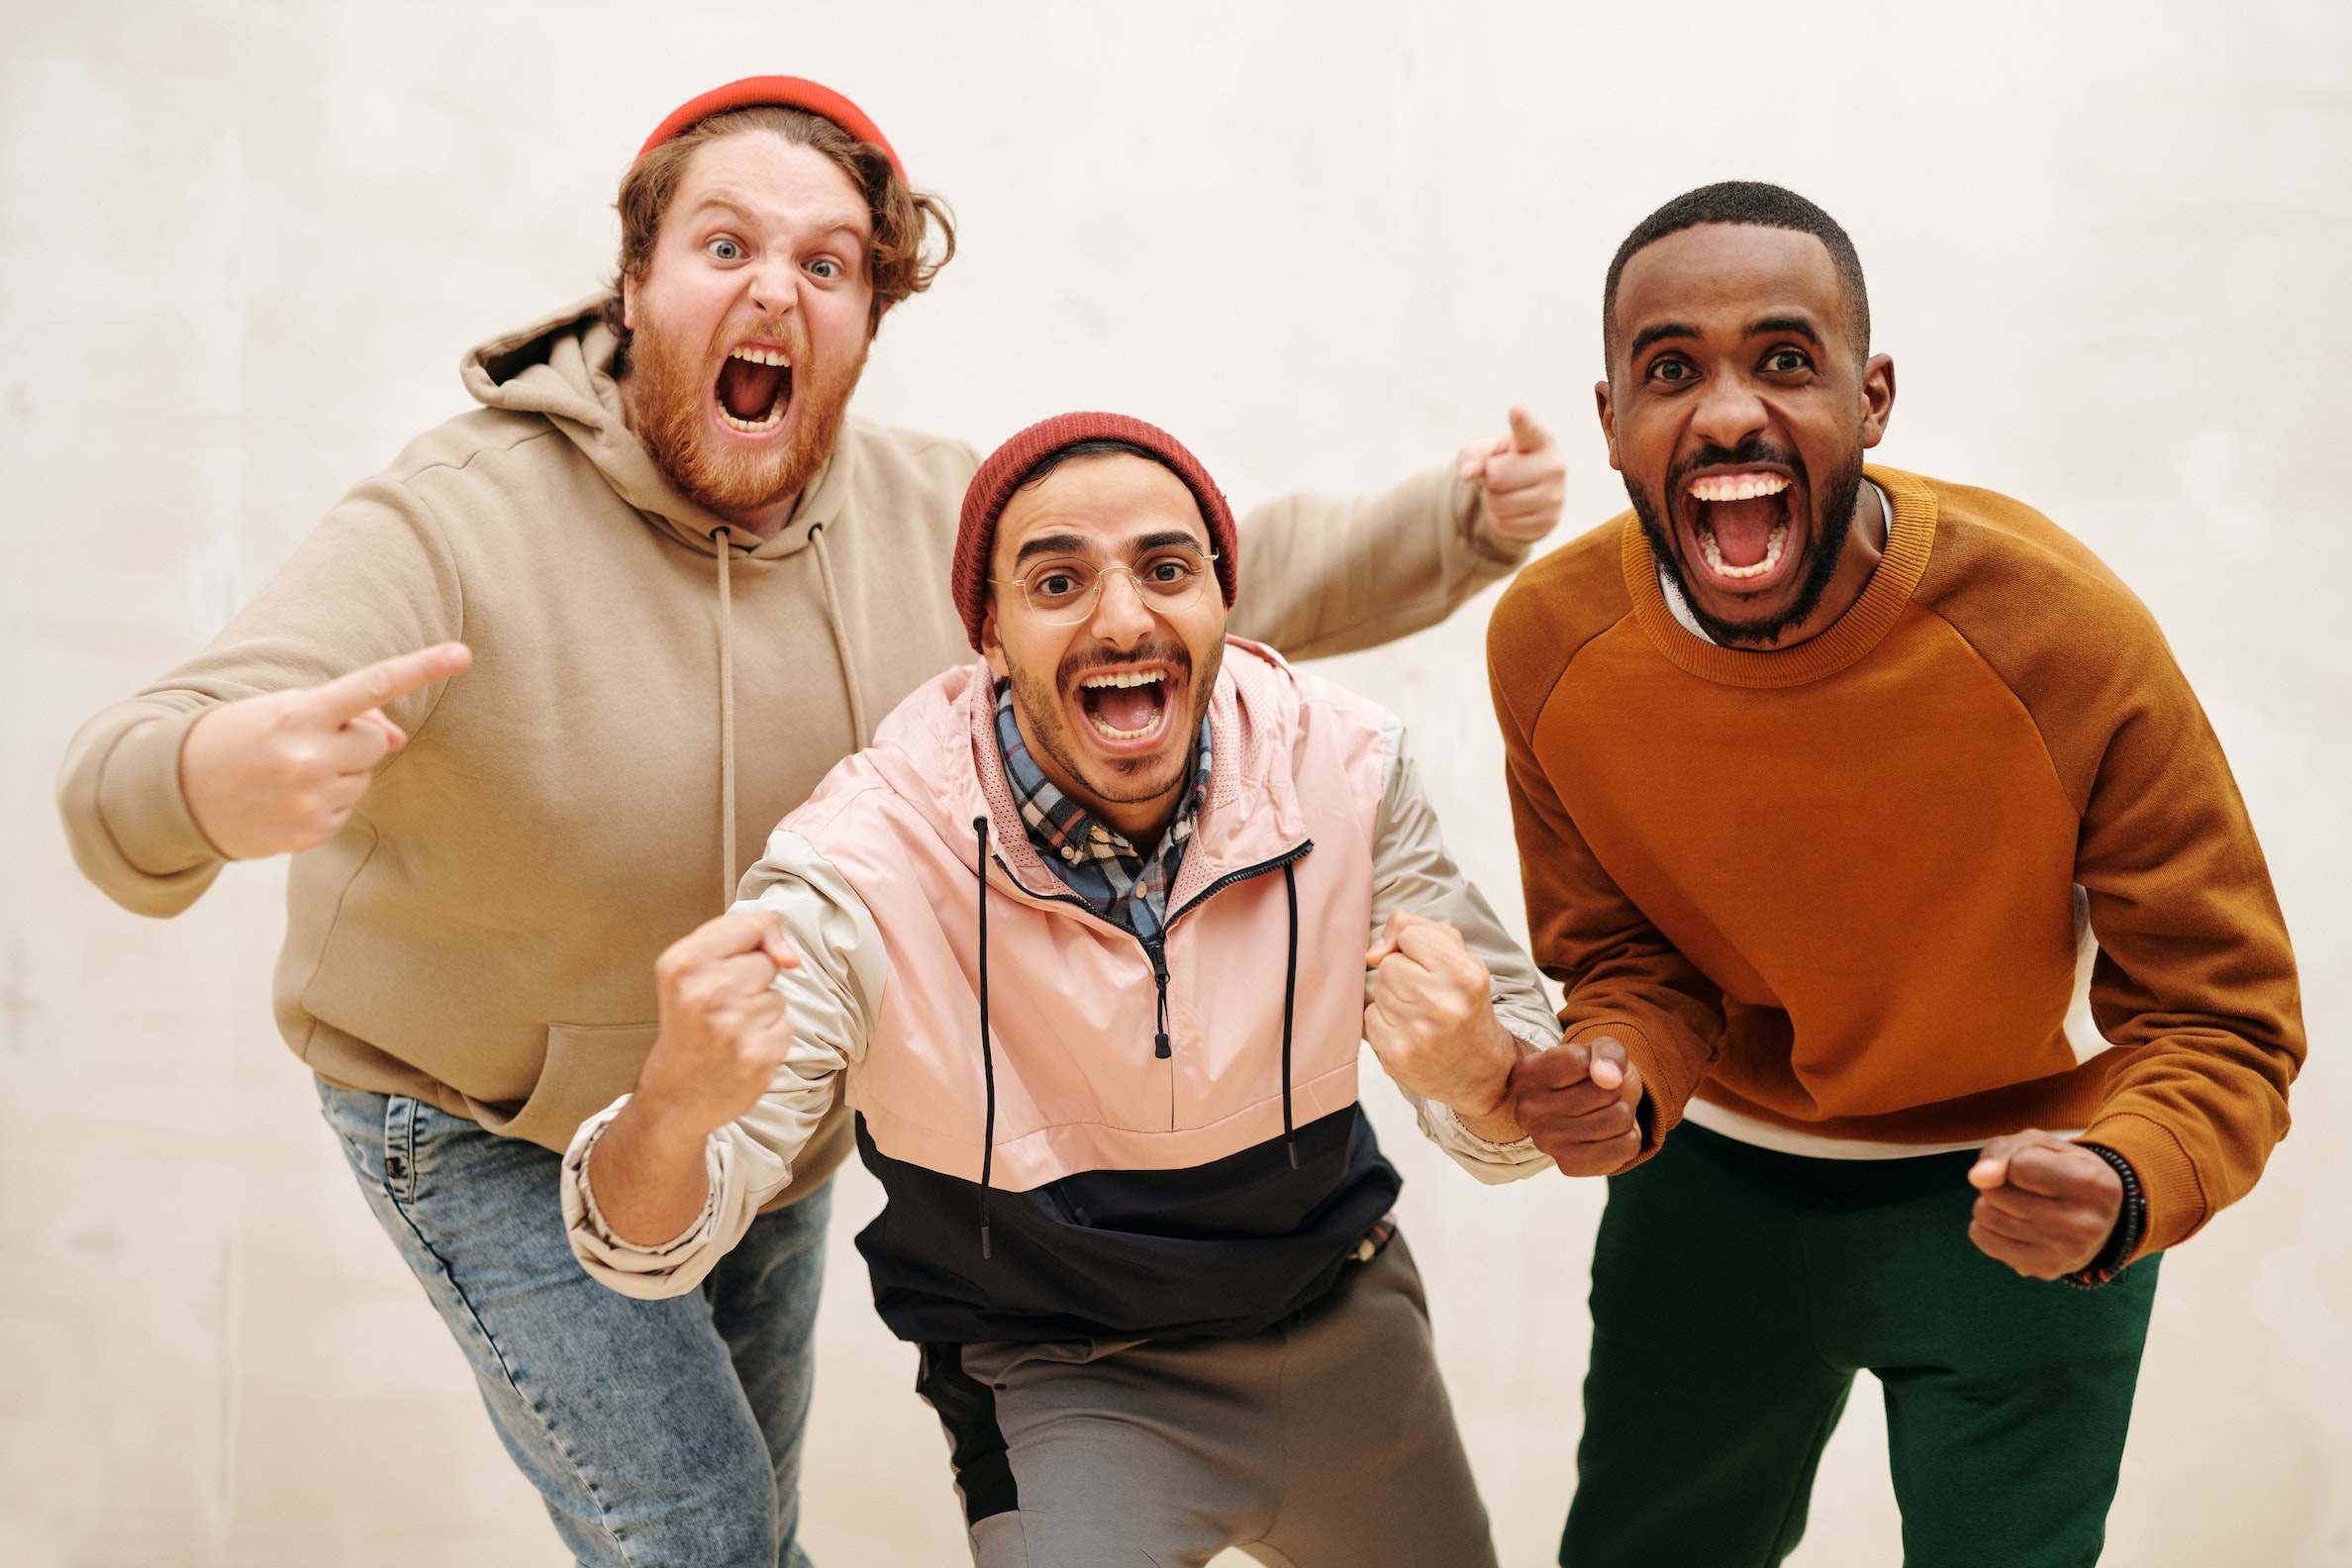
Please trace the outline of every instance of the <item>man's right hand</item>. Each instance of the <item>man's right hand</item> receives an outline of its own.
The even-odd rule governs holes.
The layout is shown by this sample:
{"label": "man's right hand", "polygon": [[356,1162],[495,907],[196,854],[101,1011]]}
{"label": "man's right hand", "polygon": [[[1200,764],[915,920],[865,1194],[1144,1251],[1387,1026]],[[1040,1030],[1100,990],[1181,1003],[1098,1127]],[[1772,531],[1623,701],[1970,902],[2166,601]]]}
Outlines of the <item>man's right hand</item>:
{"label": "man's right hand", "polygon": [[318,686],[244,699],[215,707],[191,726],[181,749],[178,781],[196,826],[215,848],[231,859],[250,859],[305,850],[336,836],[371,783],[375,766],[406,743],[406,735],[383,714],[383,706],[465,670],[472,660],[469,648],[451,641],[386,660]]}
{"label": "man's right hand", "polygon": [[1642,1095],[1641,1075],[1617,1036],[1604,1034],[1588,1041],[1566,1042],[1521,1059],[1512,1077],[1514,1117],[1542,1152],[1551,1156],[1564,1174],[1575,1176],[1608,1175],[1624,1168],[1640,1151],[1642,1137],[1637,1115]]}
{"label": "man's right hand", "polygon": [[666,949],[655,963],[661,1030],[640,1071],[631,1098],[596,1141],[588,1166],[589,1185],[608,1227],[623,1241],[656,1247],[683,1234],[703,1210],[710,1192],[704,1152],[709,1135],[752,1109],[770,1087],[792,1045],[793,1033],[784,999],[773,984],[780,970],[800,965],[775,913],[765,911],[716,917]]}

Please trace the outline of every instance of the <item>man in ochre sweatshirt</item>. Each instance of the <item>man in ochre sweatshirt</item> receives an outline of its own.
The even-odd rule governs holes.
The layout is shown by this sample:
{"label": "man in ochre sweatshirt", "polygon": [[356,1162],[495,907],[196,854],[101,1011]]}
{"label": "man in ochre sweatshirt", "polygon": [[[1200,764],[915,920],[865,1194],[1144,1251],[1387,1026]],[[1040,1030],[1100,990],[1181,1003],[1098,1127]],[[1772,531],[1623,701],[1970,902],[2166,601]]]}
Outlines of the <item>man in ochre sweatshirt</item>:
{"label": "man in ochre sweatshirt", "polygon": [[[797,1489],[830,1178],[851,1144],[847,1113],[831,1115],[704,1288],[664,1302],[627,1300],[590,1281],[571,1257],[558,1203],[558,1158],[582,1121],[631,1087],[658,1032],[655,956],[729,902],[770,829],[903,698],[967,654],[964,622],[941,588],[977,454],[961,441],[868,425],[846,412],[878,325],[953,252],[944,207],[913,186],[881,131],[841,95],[795,77],[753,77],[693,99],[657,127],[621,182],[618,285],[471,351],[461,371],[476,408],[420,437],[387,471],[357,485],[206,650],[84,726],[64,761],[58,797],[77,864],[119,904],[160,918],[194,904],[229,860],[293,854],[275,1014],[287,1043],[309,1068],[369,1206],[465,1353],[499,1433],[580,1564],[798,1565]],[[1241,521],[1236,547],[1248,570],[1232,629],[1298,656],[1372,644],[1434,622],[1506,570],[1557,520],[1563,470],[1556,444],[1517,413],[1513,429],[1375,498],[1275,500]]]}
{"label": "man in ochre sweatshirt", "polygon": [[1521,1065],[1514,1086],[1518,1121],[1565,1172],[1611,1178],[1593,1268],[1594,1334],[1578,1479],[1560,1560],[1575,1567],[1779,1562],[1801,1537],[1814,1465],[1861,1367],[1881,1379],[1908,1564],[2053,1565],[2095,1561],[2116,1481],[2159,1259],[2251,1186],[2288,1124],[2286,1093],[2304,1052],[2295,962],[2258,844],[2216,739],[2149,614],[2091,552],[2027,506],[1996,494],[1864,463],[1894,405],[1894,365],[1869,351],[1868,301],[1853,245],[1826,213],[1779,187],[1733,182],[1682,195],[1635,228],[1608,272],[1600,419],[1634,508],[1524,572],[1495,613],[1488,644],[1537,961],[1566,986],[1564,1044]]}

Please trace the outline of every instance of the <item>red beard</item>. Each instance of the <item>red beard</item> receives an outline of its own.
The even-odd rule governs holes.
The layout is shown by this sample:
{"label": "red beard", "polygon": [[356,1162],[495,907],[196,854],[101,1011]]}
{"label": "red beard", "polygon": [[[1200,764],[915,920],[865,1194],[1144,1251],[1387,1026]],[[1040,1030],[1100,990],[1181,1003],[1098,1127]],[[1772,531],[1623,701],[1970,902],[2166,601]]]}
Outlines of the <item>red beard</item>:
{"label": "red beard", "polygon": [[750,453],[711,440],[707,422],[719,370],[736,338],[699,353],[646,323],[631,336],[628,378],[637,435],[672,485],[692,501],[725,517],[748,517],[801,493],[830,457],[865,360],[865,345],[848,364],[832,368],[817,359],[797,317],[787,317],[770,335],[782,342],[794,363],[787,439],[773,449]]}

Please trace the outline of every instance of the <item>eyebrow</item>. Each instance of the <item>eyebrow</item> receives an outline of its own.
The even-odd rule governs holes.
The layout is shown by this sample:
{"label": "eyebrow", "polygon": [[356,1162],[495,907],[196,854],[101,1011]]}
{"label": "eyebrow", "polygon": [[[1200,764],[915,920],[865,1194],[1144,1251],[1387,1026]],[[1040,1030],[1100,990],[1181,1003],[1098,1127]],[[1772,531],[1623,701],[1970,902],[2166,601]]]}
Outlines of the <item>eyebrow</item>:
{"label": "eyebrow", "polygon": [[1696,339],[1702,336],[1697,329],[1686,324],[1669,322],[1646,327],[1634,337],[1628,349],[1628,356],[1636,356],[1653,343],[1670,339]]}
{"label": "eyebrow", "polygon": [[1818,347],[1822,346],[1822,340],[1814,328],[1803,318],[1787,316],[1761,318],[1750,326],[1747,333],[1750,337],[1781,333],[1801,336]]}
{"label": "eyebrow", "polygon": [[[1062,553],[1084,555],[1091,541],[1084,536],[1066,533],[1039,537],[1024,542],[1017,551],[1015,566],[1037,555]],[[1148,534],[1132,542],[1130,554],[1139,554],[1158,549],[1182,546],[1201,553],[1201,542],[1191,534],[1177,530]]]}
{"label": "eyebrow", "polygon": [[[757,227],[761,221],[758,213],[743,200],[723,189],[708,193],[698,200],[693,211],[698,216],[707,209],[720,209],[732,214],[746,227]],[[821,213],[812,226],[814,231],[828,237],[841,232],[856,236],[859,232],[859,216],[843,209],[829,217]]]}

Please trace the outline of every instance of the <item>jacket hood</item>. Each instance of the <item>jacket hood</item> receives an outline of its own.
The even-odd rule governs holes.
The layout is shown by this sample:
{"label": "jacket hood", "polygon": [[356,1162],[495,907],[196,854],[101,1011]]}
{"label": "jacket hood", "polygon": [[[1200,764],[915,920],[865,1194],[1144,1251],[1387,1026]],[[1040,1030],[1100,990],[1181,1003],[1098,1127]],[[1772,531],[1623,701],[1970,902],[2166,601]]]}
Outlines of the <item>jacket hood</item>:
{"label": "jacket hood", "polygon": [[[744,531],[678,492],[626,423],[620,386],[610,372],[619,339],[606,317],[614,296],[607,290],[473,347],[461,358],[460,373],[468,393],[488,408],[543,417],[569,439],[619,496],[654,526],[699,553],[717,555],[717,531],[729,529],[732,539],[748,540]],[[807,546],[812,530],[831,520],[846,488],[846,463],[839,445],[805,491],[790,523],[773,537],[735,552],[765,559],[790,555]]]}

